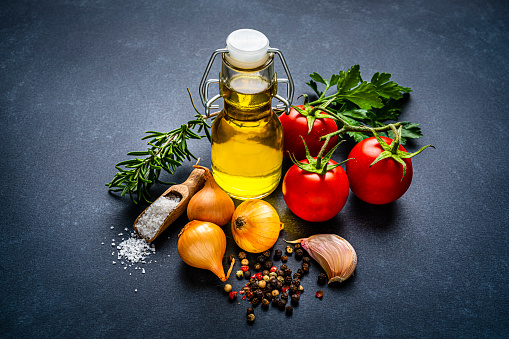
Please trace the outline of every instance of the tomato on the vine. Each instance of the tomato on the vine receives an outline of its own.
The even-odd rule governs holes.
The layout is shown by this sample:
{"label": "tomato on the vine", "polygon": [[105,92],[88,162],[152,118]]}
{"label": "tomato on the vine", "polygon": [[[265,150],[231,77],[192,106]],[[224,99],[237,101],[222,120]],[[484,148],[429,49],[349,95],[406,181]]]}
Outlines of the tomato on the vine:
{"label": "tomato on the vine", "polygon": [[[318,139],[327,134],[337,131],[338,129],[335,121],[330,118],[316,117],[315,114],[309,114],[311,106],[305,107],[305,105],[296,105],[300,112],[293,107],[288,115],[283,114],[279,117],[283,128],[284,146],[284,155],[288,157],[288,152],[295,155],[296,159],[301,160],[306,158],[306,153],[303,141],[300,136],[303,137],[309,149],[311,156],[316,157],[324,143]],[[329,145],[323,154],[328,152],[338,141],[338,136],[335,136],[330,139]],[[313,127],[309,130],[310,124]]]}
{"label": "tomato on the vine", "polygon": [[[343,168],[339,166],[329,170],[323,175],[303,170],[294,164],[287,172],[283,180],[282,190],[284,199],[289,209],[297,216],[307,221],[317,222],[326,221],[332,218],[340,212],[346,203],[349,193],[349,181]],[[334,160],[328,160],[328,166],[337,164]],[[309,160],[303,160],[302,163],[309,164]]]}
{"label": "tomato on the vine", "polygon": [[368,203],[377,205],[390,203],[398,199],[405,194],[411,184],[413,175],[413,169],[411,157],[417,154],[430,145],[423,147],[418,152],[409,154],[403,146],[399,144],[399,135],[396,141],[397,145],[397,149],[391,144],[395,141],[387,137],[375,135],[377,136],[365,139],[358,143],[350,152],[346,166],[346,170],[350,183],[350,187],[353,193],[360,199]]}

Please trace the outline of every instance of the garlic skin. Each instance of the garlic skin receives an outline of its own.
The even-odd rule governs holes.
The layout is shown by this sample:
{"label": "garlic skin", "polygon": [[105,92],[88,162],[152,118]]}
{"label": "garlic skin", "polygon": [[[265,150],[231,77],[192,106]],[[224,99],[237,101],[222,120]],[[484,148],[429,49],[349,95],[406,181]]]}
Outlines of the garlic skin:
{"label": "garlic skin", "polygon": [[317,261],[327,274],[329,284],[336,281],[342,282],[349,278],[352,275],[356,268],[357,262],[357,255],[352,245],[346,240],[334,234],[319,234],[311,236],[308,238],[304,238],[293,241],[288,241],[288,243],[300,243],[302,247],[306,250],[311,257]]}
{"label": "garlic skin", "polygon": [[226,275],[224,274],[224,270],[222,262],[226,248],[226,237],[224,231],[218,225],[208,222],[195,220],[190,222],[183,228],[179,234],[179,238],[177,246],[178,253],[181,259],[187,264],[194,267],[209,270],[219,277],[221,281],[226,281],[231,273],[235,260],[233,259]]}
{"label": "garlic skin", "polygon": [[208,168],[196,165],[192,167],[204,169],[206,171],[205,176],[205,182],[204,187],[191,198],[187,207],[187,214],[189,221],[198,220],[210,222],[220,226],[226,225],[230,220],[234,212],[235,208],[233,201],[216,183],[209,169]]}

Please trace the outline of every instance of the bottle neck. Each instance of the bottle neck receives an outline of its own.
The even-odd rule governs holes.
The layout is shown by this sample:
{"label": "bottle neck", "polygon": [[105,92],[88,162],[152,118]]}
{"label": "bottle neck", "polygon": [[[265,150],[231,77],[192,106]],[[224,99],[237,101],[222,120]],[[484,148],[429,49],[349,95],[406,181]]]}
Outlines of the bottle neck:
{"label": "bottle neck", "polygon": [[220,76],[220,93],[224,100],[224,108],[225,112],[229,117],[240,120],[258,120],[270,115],[272,112],[272,98],[277,92],[276,75],[274,71],[273,54],[268,54],[265,63],[255,68],[248,69],[237,67],[231,63],[227,56],[223,56],[222,70]]}

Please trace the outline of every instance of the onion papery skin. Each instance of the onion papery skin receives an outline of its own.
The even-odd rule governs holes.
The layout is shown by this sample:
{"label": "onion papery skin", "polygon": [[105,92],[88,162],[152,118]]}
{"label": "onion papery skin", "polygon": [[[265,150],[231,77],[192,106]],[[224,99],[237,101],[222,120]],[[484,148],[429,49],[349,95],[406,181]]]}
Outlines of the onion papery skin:
{"label": "onion papery skin", "polygon": [[227,280],[233,266],[233,261],[226,276],[225,276],[222,262],[224,254],[226,250],[226,237],[224,231],[217,225],[213,223],[204,221],[194,220],[187,224],[180,232],[177,247],[178,253],[181,259],[187,264],[197,268],[210,270],[223,281]]}
{"label": "onion papery skin", "polygon": [[223,191],[216,183],[209,169],[208,168],[195,165],[194,168],[201,168],[205,170],[205,182],[204,187],[193,196],[189,202],[187,209],[187,215],[189,220],[198,220],[211,222],[223,227],[230,221],[235,209],[234,203],[230,196]]}
{"label": "onion papery skin", "polygon": [[238,206],[232,217],[231,228],[233,237],[238,246],[244,250],[251,253],[259,253],[267,250],[274,246],[279,236],[280,230],[284,228],[275,209],[268,203],[259,199],[246,200]]}

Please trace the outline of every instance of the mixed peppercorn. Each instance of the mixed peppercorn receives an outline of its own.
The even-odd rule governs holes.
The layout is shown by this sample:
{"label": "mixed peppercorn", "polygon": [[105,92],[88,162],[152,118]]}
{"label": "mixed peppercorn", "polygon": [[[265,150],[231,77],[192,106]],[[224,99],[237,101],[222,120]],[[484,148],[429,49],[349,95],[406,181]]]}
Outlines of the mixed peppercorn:
{"label": "mixed peppercorn", "polygon": [[[272,306],[286,312],[287,315],[292,315],[295,306],[298,306],[301,294],[304,290],[301,280],[309,271],[311,260],[310,256],[306,256],[299,243],[293,247],[288,245],[285,249],[285,255],[281,249],[275,249],[271,260],[271,253],[269,249],[256,257],[256,261],[250,268],[250,263],[245,252],[241,252],[237,255],[241,262],[241,268],[235,273],[238,279],[246,279],[247,281],[240,291],[233,291],[231,285],[227,284],[224,289],[232,301],[236,299],[238,295],[242,295],[240,299],[249,301],[251,305],[247,310],[246,316],[248,322],[253,322],[255,318],[253,307],[260,305],[265,310]],[[294,272],[287,266],[288,257],[293,255],[297,261],[302,261],[301,267]],[[326,276],[322,272],[318,277],[318,283],[326,283]],[[273,261],[281,261],[282,263],[278,268]],[[230,255],[228,259],[230,263],[234,256]]]}

